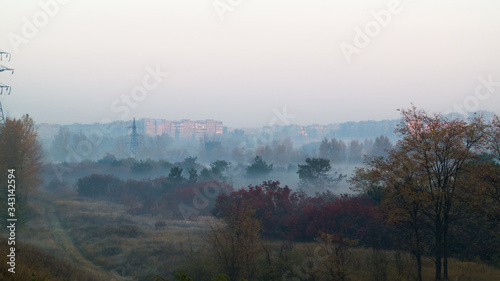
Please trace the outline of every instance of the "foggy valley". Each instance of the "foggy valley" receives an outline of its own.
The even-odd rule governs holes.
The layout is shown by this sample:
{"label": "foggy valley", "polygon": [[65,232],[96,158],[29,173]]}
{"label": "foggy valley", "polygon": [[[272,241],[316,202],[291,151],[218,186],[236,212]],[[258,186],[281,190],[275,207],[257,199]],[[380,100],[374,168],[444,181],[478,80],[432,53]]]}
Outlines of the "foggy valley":
{"label": "foggy valley", "polygon": [[0,215],[4,223],[0,235],[0,280],[25,281],[377,281],[500,281],[500,26],[500,1],[369,0],[337,1],[320,0],[294,1],[193,0],[187,1],[121,0],[93,1],[0,1]]}

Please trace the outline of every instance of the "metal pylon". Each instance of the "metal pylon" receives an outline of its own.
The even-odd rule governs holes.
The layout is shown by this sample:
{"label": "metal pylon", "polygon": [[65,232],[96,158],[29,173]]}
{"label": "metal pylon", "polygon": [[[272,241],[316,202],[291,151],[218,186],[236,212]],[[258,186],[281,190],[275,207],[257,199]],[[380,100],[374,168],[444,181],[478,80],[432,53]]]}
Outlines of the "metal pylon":
{"label": "metal pylon", "polygon": [[[0,83],[0,95],[1,95],[5,94],[10,95],[11,89],[11,87],[6,85],[2,83]],[[4,61],[4,57],[9,62],[11,58],[11,54],[0,49],[0,60]],[[5,123],[5,117],[3,111],[2,105],[0,100],[0,125],[4,125]],[[14,73],[14,69],[0,65],[0,72],[8,71],[12,71],[11,72],[12,75]]]}
{"label": "metal pylon", "polygon": [[132,157],[136,157],[138,152],[138,148],[139,144],[137,131],[136,126],[135,118],[133,118],[133,122],[132,129],[130,147],[130,152]]}

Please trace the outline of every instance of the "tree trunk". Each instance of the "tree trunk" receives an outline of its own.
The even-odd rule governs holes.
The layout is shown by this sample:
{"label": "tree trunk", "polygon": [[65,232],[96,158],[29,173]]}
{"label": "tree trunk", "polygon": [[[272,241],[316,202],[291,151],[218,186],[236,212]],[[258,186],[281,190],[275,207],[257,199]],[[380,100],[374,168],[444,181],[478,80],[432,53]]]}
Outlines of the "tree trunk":
{"label": "tree trunk", "polygon": [[419,254],[416,255],[417,263],[418,277],[418,281],[422,281],[422,264],[421,255]]}
{"label": "tree trunk", "polygon": [[414,245],[414,254],[416,258],[417,262],[418,280],[418,281],[422,281],[422,258],[421,260],[422,253],[421,242],[419,229],[419,225],[417,219],[417,214],[415,214],[415,218],[413,226],[414,226],[415,237],[416,241],[416,245]]}
{"label": "tree trunk", "polygon": [[441,279],[442,255],[442,251],[443,247],[442,242],[442,226],[440,222],[436,222],[435,244],[434,246],[435,270],[435,279],[436,281],[440,281]]}
{"label": "tree trunk", "polygon": [[441,257],[440,255],[436,253],[435,258],[435,279],[436,281],[440,281],[441,279]]}
{"label": "tree trunk", "polygon": [[444,280],[448,280],[448,259],[447,261],[448,255],[448,219],[446,216],[445,219],[443,230],[443,257],[444,259],[443,264],[444,276]]}

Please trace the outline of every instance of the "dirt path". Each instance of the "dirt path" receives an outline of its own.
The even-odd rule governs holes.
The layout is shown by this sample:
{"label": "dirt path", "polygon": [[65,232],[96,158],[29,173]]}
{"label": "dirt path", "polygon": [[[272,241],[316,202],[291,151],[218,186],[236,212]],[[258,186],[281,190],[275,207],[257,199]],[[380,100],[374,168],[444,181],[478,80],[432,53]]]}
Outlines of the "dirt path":
{"label": "dirt path", "polygon": [[83,266],[97,270],[99,268],[85,258],[76,247],[73,242],[71,238],[62,226],[54,207],[48,203],[42,203],[44,210],[46,219],[55,241],[68,256],[75,262]]}
{"label": "dirt path", "polygon": [[127,280],[133,280],[118,275],[115,273],[104,271],[82,255],[82,254],[75,245],[72,239],[63,227],[59,218],[55,207],[49,202],[38,200],[33,200],[31,203],[40,206],[43,210],[45,220],[55,243],[60,249],[65,258],[67,258],[73,261],[79,266],[91,271],[109,275],[110,281]]}

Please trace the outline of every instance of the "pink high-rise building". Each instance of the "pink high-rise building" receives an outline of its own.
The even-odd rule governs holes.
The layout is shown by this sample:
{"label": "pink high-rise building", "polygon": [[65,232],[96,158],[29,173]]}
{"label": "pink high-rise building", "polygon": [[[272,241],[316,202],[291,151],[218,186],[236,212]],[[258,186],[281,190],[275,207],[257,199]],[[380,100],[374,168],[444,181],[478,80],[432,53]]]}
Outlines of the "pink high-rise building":
{"label": "pink high-rise building", "polygon": [[200,138],[207,136],[221,135],[223,132],[223,123],[212,119],[192,121],[192,120],[171,121],[156,119],[143,119],[144,125],[144,133],[150,136],[162,135],[164,134],[174,138]]}

